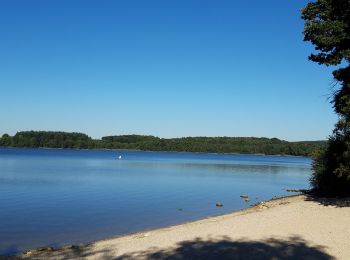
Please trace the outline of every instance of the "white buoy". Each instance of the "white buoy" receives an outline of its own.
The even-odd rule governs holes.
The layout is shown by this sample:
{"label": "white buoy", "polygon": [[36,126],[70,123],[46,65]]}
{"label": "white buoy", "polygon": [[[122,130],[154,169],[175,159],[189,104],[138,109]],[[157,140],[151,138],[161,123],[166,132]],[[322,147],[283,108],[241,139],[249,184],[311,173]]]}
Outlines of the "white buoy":
{"label": "white buoy", "polygon": [[122,157],[120,154],[118,158],[119,160],[123,158]]}

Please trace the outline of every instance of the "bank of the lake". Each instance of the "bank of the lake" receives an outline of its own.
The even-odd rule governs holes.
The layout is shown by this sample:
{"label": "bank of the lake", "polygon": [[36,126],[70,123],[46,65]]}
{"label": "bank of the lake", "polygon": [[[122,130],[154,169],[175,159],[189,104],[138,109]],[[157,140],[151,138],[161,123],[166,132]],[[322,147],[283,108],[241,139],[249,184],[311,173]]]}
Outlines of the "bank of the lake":
{"label": "bank of the lake", "polygon": [[250,208],[229,214],[205,219],[193,222],[110,239],[102,240],[86,245],[68,247],[56,250],[40,252],[33,250],[18,256],[22,258],[43,259],[66,259],[82,257],[88,259],[224,259],[350,259],[350,228],[349,224],[350,214],[350,199],[327,199],[317,198],[306,195],[287,197],[262,203]]}

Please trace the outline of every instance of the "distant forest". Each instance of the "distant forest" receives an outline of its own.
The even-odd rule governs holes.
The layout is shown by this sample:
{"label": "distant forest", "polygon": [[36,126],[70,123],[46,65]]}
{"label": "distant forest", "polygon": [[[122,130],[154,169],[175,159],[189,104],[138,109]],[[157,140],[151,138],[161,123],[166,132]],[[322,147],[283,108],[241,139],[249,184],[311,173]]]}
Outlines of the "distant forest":
{"label": "distant forest", "polygon": [[274,138],[238,137],[193,137],[173,138],[167,139],[153,136],[133,135],[105,136],[100,139],[93,139],[87,135],[82,133],[52,132],[54,131],[21,131],[12,136],[5,134],[0,138],[0,146],[6,147],[51,148],[99,149],[125,149],[151,151],[166,151],[189,152],[226,153],[254,154],[283,155],[310,156],[312,153],[326,145],[326,141],[312,141],[290,142]]}

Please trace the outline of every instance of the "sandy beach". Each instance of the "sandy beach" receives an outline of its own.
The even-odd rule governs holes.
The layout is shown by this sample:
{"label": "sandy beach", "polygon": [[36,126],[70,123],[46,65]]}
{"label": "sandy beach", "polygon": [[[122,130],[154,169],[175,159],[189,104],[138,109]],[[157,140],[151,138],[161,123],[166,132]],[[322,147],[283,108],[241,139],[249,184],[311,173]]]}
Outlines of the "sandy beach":
{"label": "sandy beach", "polygon": [[42,259],[70,259],[74,258],[95,259],[227,259],[350,259],[350,199],[324,199],[316,198],[306,195],[300,195],[264,202],[244,210],[221,216],[209,218],[189,223],[95,242],[87,245],[69,246],[56,250],[30,250],[20,255],[21,258]]}

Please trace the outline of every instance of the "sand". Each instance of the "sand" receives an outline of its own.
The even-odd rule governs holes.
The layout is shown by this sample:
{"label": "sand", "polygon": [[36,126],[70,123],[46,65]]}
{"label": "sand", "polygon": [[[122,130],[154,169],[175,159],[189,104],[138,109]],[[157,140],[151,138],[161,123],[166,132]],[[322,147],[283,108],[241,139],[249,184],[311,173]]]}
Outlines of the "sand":
{"label": "sand", "polygon": [[74,258],[95,259],[227,259],[350,259],[350,200],[330,199],[317,199],[306,195],[292,196],[263,203],[248,209],[221,216],[209,218],[189,223],[95,242],[91,244],[56,250],[39,252],[32,250],[20,256],[24,258],[49,259],[70,259]]}

